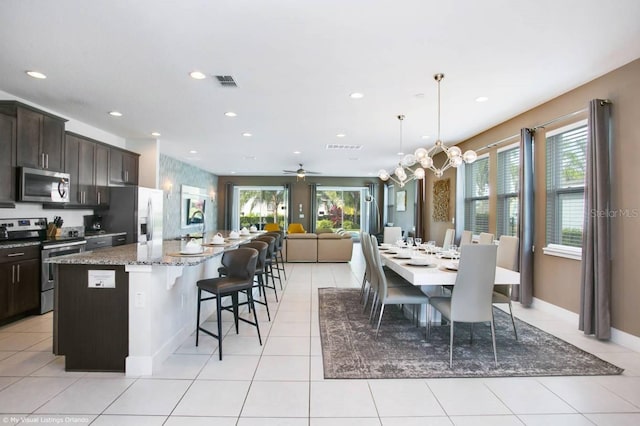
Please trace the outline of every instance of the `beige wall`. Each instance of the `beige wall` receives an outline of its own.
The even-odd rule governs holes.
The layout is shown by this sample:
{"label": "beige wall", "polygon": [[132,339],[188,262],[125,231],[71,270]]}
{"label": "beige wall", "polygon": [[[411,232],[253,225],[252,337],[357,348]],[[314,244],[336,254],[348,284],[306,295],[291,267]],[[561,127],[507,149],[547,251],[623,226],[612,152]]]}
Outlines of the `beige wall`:
{"label": "beige wall", "polygon": [[[613,148],[612,209],[627,209],[630,213],[640,212],[640,192],[637,187],[640,182],[640,70],[640,59],[629,64],[528,111],[459,144],[462,149],[477,149],[516,134],[524,127],[533,127],[586,108],[590,100],[595,98],[610,99],[612,103]],[[545,132],[585,118],[586,112],[536,131],[535,137],[535,212],[534,297],[577,313],[579,309],[580,261],[544,255],[541,248],[545,246],[545,169],[544,152]],[[640,296],[640,286],[635,259],[640,251],[640,217],[618,217],[612,219],[612,327],[640,337],[640,311],[637,307]],[[447,224],[435,223],[431,220],[432,204],[429,200],[424,219],[430,239],[442,240]],[[496,211],[495,184],[496,159],[490,160],[491,171],[490,231],[495,233],[495,215]],[[446,176],[452,179],[451,209],[455,213],[455,173],[450,171]],[[432,193],[433,180],[431,175],[426,187],[428,194]],[[497,147],[489,150],[491,157],[496,157]]]}

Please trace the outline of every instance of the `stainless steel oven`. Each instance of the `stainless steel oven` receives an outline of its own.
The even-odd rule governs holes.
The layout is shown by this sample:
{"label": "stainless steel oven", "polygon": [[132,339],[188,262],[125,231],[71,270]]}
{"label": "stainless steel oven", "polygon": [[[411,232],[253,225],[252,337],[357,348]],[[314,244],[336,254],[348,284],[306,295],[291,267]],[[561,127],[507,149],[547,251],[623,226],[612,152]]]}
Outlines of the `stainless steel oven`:
{"label": "stainless steel oven", "polygon": [[46,263],[45,260],[55,257],[83,252],[85,250],[86,242],[84,239],[74,239],[67,241],[46,241],[42,243],[41,252],[42,265],[41,282],[41,313],[45,313],[53,310],[54,304],[54,293],[56,274],[55,265],[50,263]]}
{"label": "stainless steel oven", "polygon": [[70,177],[69,173],[54,172],[52,171],[20,167],[18,201],[29,202],[56,203],[65,203],[69,202]]}

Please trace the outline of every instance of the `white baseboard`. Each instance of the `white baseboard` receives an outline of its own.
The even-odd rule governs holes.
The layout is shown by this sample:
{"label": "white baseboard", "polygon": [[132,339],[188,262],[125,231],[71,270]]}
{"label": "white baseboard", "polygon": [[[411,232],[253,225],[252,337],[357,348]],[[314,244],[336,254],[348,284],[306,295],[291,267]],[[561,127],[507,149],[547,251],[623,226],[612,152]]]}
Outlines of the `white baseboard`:
{"label": "white baseboard", "polygon": [[[531,307],[541,311],[549,313],[559,317],[564,320],[578,325],[579,319],[579,314],[578,314],[537,298],[533,298]],[[640,352],[640,337],[625,332],[612,327],[611,330],[611,337],[610,341],[630,349],[637,352]]]}

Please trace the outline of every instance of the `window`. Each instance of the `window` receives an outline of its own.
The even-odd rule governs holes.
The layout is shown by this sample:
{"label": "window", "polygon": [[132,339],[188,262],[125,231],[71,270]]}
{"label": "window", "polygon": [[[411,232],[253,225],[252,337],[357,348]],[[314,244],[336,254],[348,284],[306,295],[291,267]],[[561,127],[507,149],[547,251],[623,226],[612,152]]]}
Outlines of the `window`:
{"label": "window", "polygon": [[489,157],[484,157],[477,160],[473,163],[465,165],[465,229],[470,230],[475,234],[483,232],[488,232],[489,206]]}
{"label": "window", "polygon": [[584,213],[584,190],[586,170],[586,155],[587,127],[586,123],[582,122],[575,125],[561,129],[548,135],[546,139],[546,188],[547,192],[546,207],[546,235],[547,245],[556,245],[576,247],[582,247],[582,237]]}
{"label": "window", "polygon": [[244,227],[248,228],[253,225],[259,229],[263,229],[265,223],[278,223],[281,229],[287,229],[288,206],[287,205],[288,195],[287,188],[280,186],[275,186],[271,187],[263,186],[243,186],[235,188],[236,192],[236,211],[238,216],[234,220],[234,228],[237,229]]}
{"label": "window", "polygon": [[316,229],[336,229],[341,228],[355,236],[359,233],[361,229],[363,208],[364,199],[367,193],[367,188],[331,187],[322,187],[322,189],[318,189],[316,193],[316,204],[317,210],[314,217]]}
{"label": "window", "polygon": [[518,226],[519,194],[519,154],[521,149],[517,146],[498,151],[497,191],[497,225],[496,229],[498,238],[502,235],[517,236]]}

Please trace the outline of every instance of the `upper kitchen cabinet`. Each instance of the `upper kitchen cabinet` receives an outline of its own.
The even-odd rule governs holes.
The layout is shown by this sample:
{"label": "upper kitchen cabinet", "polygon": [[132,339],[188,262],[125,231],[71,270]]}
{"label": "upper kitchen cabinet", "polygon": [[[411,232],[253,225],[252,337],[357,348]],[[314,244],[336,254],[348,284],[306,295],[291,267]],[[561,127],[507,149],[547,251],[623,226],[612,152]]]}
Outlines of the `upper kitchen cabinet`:
{"label": "upper kitchen cabinet", "polygon": [[64,168],[64,130],[66,120],[16,101],[0,101],[0,113],[16,118],[16,166],[21,167],[28,167],[62,172]]}
{"label": "upper kitchen cabinet", "polygon": [[139,154],[111,147],[110,150],[110,171],[109,176],[110,184],[115,185],[138,185],[138,168]]}
{"label": "upper kitchen cabinet", "polygon": [[108,205],[108,180],[109,148],[101,143],[75,133],[67,132],[65,136],[65,172],[70,174],[71,179],[70,200],[70,206],[89,206]]}
{"label": "upper kitchen cabinet", "polygon": [[16,119],[12,117],[0,114],[0,207],[14,207],[16,183],[15,162],[16,136]]}

